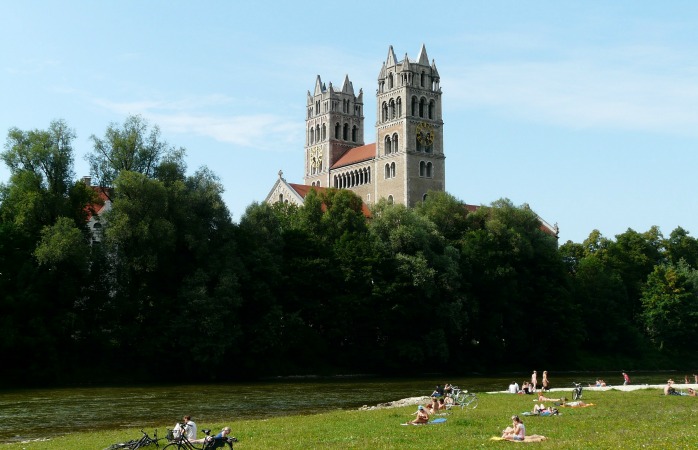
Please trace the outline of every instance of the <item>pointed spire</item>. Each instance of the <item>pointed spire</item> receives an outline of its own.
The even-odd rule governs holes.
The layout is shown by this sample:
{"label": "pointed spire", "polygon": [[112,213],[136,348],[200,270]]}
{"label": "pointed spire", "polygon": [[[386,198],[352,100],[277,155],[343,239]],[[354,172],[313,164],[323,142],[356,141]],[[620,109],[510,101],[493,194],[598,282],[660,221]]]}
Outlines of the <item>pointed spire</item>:
{"label": "pointed spire", "polygon": [[407,53],[405,53],[405,57],[404,57],[402,70],[405,71],[409,70],[410,63],[409,58]]}
{"label": "pointed spire", "polygon": [[313,97],[310,92],[309,90],[307,93],[307,105],[309,106],[313,104]]}
{"label": "pointed spire", "polygon": [[432,71],[432,76],[437,79],[440,78],[438,71],[436,67],[435,62],[433,59],[431,67]]}
{"label": "pointed spire", "polygon": [[318,95],[322,94],[323,90],[323,86],[320,75],[317,75],[314,92],[314,95]]}
{"label": "pointed spire", "polygon": [[392,45],[390,45],[388,53],[388,56],[385,65],[388,67],[393,66],[395,65],[397,60]]}
{"label": "pointed spire", "polygon": [[334,89],[333,88],[332,82],[330,82],[329,85],[329,90],[330,94],[334,93]]}
{"label": "pointed spire", "polygon": [[360,88],[358,97],[356,102],[362,104],[363,102],[363,92],[362,88]]}
{"label": "pointed spire", "polygon": [[426,48],[424,44],[423,43],[419,54],[419,55],[417,59],[418,63],[421,65],[429,66],[429,57],[428,59]]}
{"label": "pointed spire", "polygon": [[345,77],[344,83],[342,88],[342,92],[354,95],[353,85],[352,84],[349,79],[348,74]]}
{"label": "pointed spire", "polygon": [[384,61],[378,77],[379,80],[384,80],[386,77],[386,65]]}

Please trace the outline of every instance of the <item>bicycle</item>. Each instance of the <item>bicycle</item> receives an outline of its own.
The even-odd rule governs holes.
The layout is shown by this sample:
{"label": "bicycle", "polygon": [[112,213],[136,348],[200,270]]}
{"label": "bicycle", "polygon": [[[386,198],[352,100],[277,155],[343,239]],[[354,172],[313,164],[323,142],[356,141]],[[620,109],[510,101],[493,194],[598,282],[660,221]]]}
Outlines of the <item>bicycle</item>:
{"label": "bicycle", "polygon": [[[217,438],[210,435],[211,429],[203,429],[203,431],[206,436],[204,439],[201,447],[197,446],[186,437],[186,435],[182,435],[173,439],[172,442],[165,446],[163,450],[209,450],[221,448],[228,446],[230,450],[233,450],[233,443],[239,441],[234,437]],[[184,430],[184,424],[180,425]]]}
{"label": "bicycle", "polygon": [[582,397],[583,388],[581,384],[579,383],[573,382],[574,387],[573,392],[573,400],[580,400]]}
{"label": "bicycle", "polygon": [[159,449],[159,441],[163,439],[157,437],[157,430],[155,430],[152,439],[145,431],[141,430],[141,433],[144,435],[139,439],[134,439],[128,442],[120,443],[113,444],[105,450],[117,450],[121,449],[130,450],[134,450],[142,448],[147,447],[153,444]]}
{"label": "bicycle", "polygon": [[478,398],[476,394],[470,393],[466,390],[462,390],[456,386],[453,386],[451,395],[449,395],[453,401],[452,405],[449,408],[453,406],[459,406],[463,409],[466,408],[473,409],[477,408],[478,404]]}

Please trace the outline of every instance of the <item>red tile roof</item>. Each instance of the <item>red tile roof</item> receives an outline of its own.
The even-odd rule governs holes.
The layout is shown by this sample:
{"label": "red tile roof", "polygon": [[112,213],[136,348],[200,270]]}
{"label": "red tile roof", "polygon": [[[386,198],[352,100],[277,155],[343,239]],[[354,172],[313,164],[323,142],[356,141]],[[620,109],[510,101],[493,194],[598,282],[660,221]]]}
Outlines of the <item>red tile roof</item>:
{"label": "red tile roof", "polygon": [[[306,196],[311,190],[315,190],[319,193],[325,192],[329,189],[325,187],[319,187],[301,184],[288,183],[304,200]],[[362,212],[365,217],[370,218],[372,214],[366,204],[362,202]],[[322,204],[322,210],[325,211],[326,209],[326,204]]]}
{"label": "red tile roof", "polygon": [[89,221],[94,213],[100,215],[105,206],[106,202],[109,198],[106,193],[105,190],[98,186],[89,186],[97,195],[101,201],[101,203],[93,203],[86,205],[85,209],[87,213],[87,220]]}
{"label": "red tile roof", "polygon": [[350,149],[332,165],[331,169],[334,169],[352,164],[369,160],[375,158],[376,154],[376,143],[372,143]]}

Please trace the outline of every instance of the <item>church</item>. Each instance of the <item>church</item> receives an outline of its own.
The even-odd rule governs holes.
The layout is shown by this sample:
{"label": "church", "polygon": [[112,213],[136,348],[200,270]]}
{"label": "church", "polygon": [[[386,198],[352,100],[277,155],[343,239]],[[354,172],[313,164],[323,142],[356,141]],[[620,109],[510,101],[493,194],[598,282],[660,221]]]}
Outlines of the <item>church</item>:
{"label": "church", "polygon": [[412,60],[406,53],[402,60],[398,60],[391,45],[378,75],[376,95],[375,143],[364,142],[364,94],[361,88],[357,95],[347,74],[340,89],[330,82],[327,86],[317,75],[313,91],[308,91],[305,125],[305,149],[304,184],[287,183],[280,170],[278,179],[265,200],[267,203],[284,202],[302,205],[304,197],[310,189],[338,188],[351,190],[363,199],[364,205],[370,205],[384,198],[389,202],[411,207],[424,200],[428,191],[445,191],[445,157],[443,145],[443,128],[440,77],[434,61],[429,61],[424,44],[416,58]]}

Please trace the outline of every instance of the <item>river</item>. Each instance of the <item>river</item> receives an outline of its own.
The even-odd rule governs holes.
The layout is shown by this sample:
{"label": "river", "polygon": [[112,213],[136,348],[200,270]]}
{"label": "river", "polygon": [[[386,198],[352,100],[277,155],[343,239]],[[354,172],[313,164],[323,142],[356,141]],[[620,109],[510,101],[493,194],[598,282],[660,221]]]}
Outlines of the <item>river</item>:
{"label": "river", "polygon": [[[440,375],[408,379],[380,379],[365,377],[342,377],[275,380],[253,383],[177,385],[98,387],[76,387],[57,389],[0,390],[0,443],[43,438],[79,431],[126,428],[142,428],[152,433],[153,429],[168,424],[172,427],[183,415],[190,414],[201,429],[209,423],[230,423],[239,418],[255,419],[294,414],[308,414],[337,409],[352,409],[405,398],[431,394],[436,384],[449,382],[474,392],[505,390],[514,379],[520,384],[531,377],[527,372],[489,377],[456,377],[445,379]],[[598,377],[604,378],[609,385],[623,383],[619,372],[599,373],[550,373],[552,387],[571,387],[573,380],[591,384]],[[658,373],[631,373],[633,384],[662,384],[670,375],[678,382],[683,379],[683,373],[662,372]],[[160,427],[159,435],[164,436],[165,430]]]}

